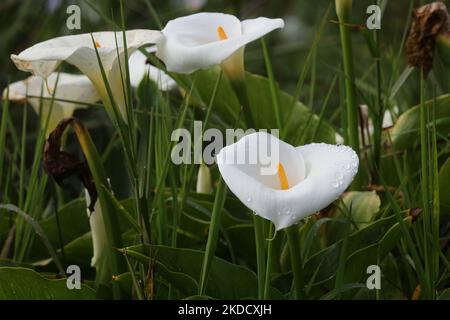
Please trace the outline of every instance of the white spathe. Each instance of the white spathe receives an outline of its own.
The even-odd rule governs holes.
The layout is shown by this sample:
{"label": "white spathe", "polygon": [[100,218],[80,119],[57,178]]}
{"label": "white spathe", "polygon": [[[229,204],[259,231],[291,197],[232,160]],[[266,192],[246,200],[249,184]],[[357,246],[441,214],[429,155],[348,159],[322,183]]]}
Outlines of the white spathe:
{"label": "white spathe", "polygon": [[[148,75],[149,79],[154,82],[158,85],[159,90],[164,91],[169,91],[177,87],[176,82],[168,75],[163,71],[156,67],[148,63],[147,56],[139,50],[138,50],[130,56],[129,60],[130,82],[132,87],[138,87],[142,80],[144,79],[145,75]],[[153,47],[146,50],[150,53],[153,52],[157,49]]]}
{"label": "white spathe", "polygon": [[[104,103],[108,107],[112,105],[104,83],[95,49],[96,47],[116,103],[124,119],[126,119],[125,96],[122,83],[121,69],[119,65],[122,67],[123,80],[125,84],[125,65],[124,63],[125,49],[123,37],[123,32],[98,32],[90,34],[84,34],[65,36],[55,38],[36,44],[17,55],[11,55],[11,58],[19,69],[46,78],[64,61],[75,66],[90,79],[98,91]],[[146,30],[130,30],[126,32],[127,50],[129,55],[142,46],[148,44],[154,44],[161,35],[160,31]],[[95,42],[93,43],[92,36]]]}
{"label": "white spathe", "polygon": [[87,210],[91,232],[92,241],[93,249],[93,256],[91,260],[91,267],[100,267],[100,261],[105,251],[105,247],[107,246],[107,238],[105,226],[102,212],[100,202],[97,198],[94,208],[94,212],[90,212],[89,207],[91,200],[88,192],[85,188],[85,195]]}
{"label": "white spathe", "polygon": [[[197,70],[209,68],[213,66],[221,64],[230,58],[235,58],[237,64],[243,57],[243,48],[249,43],[262,37],[273,30],[284,27],[284,23],[282,19],[271,19],[263,17],[241,21],[233,15],[218,13],[198,13],[191,15],[182,17],[169,21],[162,31],[163,36],[157,39],[157,55],[166,65],[167,70],[171,72],[184,73],[191,73]],[[233,57],[234,53],[238,54],[240,58]]]}
{"label": "white spathe", "polygon": [[[223,148],[217,156],[218,167],[225,181],[232,192],[250,209],[260,216],[273,222],[277,230],[285,228],[297,223],[303,218],[315,213],[326,207],[340,196],[351,183],[358,169],[359,160],[355,152],[349,147],[314,143],[296,148],[265,132],[258,132],[246,136],[234,144]],[[278,161],[282,166],[283,171],[281,175],[287,178],[288,188],[284,188],[280,176],[280,171],[272,175],[263,175],[261,169],[264,165],[259,161],[255,164],[243,163],[239,164],[232,160],[244,154],[248,160],[258,152],[258,145],[271,143],[275,140],[279,147],[279,152],[274,161]]]}
{"label": "white spathe", "polygon": [[[9,85],[9,87],[4,89],[2,97],[7,98],[8,93],[8,100],[23,103],[29,103],[37,114],[41,111],[40,117],[43,125],[45,125],[51,105],[51,99],[54,92],[54,99],[52,111],[47,129],[47,133],[51,132],[63,118],[71,117],[75,109],[80,108],[84,108],[88,105],[100,100],[99,94],[87,76],[83,75],[76,75],[60,72],[58,78],[58,73],[51,73],[46,80],[39,76],[31,76],[24,80],[15,82]],[[42,96],[42,108],[40,111],[41,97]]]}

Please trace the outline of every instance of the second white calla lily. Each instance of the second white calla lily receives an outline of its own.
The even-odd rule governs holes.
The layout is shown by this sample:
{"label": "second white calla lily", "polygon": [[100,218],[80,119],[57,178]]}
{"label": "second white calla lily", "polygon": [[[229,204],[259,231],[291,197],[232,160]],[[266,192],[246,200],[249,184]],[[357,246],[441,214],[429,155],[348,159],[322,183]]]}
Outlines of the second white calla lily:
{"label": "second white calla lily", "polygon": [[[31,76],[24,80],[15,82],[9,85],[9,87],[4,89],[3,93],[3,97],[16,102],[23,103],[28,102],[39,116],[44,127],[51,105],[51,99],[54,92],[54,98],[52,110],[47,128],[47,133],[51,132],[63,118],[71,117],[75,109],[80,108],[84,108],[88,105],[100,100],[100,96],[95,88],[89,78],[83,75],[76,75],[65,73],[55,73],[49,75],[46,81],[41,76]],[[41,95],[43,99],[41,108]]]}
{"label": "second white calla lily", "polygon": [[157,55],[166,65],[168,71],[180,73],[191,73],[197,70],[209,68],[213,66],[222,64],[229,75],[233,76],[237,73],[243,72],[243,49],[245,45],[259,38],[276,29],[285,27],[282,19],[271,19],[263,17],[241,21],[233,15],[218,13],[198,13],[169,21],[162,31],[163,36],[157,39]]}
{"label": "second white calla lily", "polygon": [[[91,34],[82,34],[58,37],[37,44],[16,55],[10,55],[13,61],[19,69],[46,78],[64,61],[75,66],[92,81],[99,93],[106,107],[111,107],[111,102],[102,76],[95,48],[97,50],[115,101],[124,120],[126,121],[125,95],[123,87],[125,76],[125,46],[122,32],[98,32]],[[128,30],[126,34],[126,43],[129,56],[140,47],[149,44],[154,44],[161,35],[160,31],[146,30]]]}
{"label": "second white calla lily", "polygon": [[[340,196],[350,184],[358,170],[359,160],[355,152],[349,147],[314,143],[296,148],[265,132],[258,132],[244,137],[236,143],[222,149],[217,156],[218,167],[225,181],[230,189],[244,204],[258,215],[273,222],[277,230],[285,228],[297,223],[302,219],[326,207]],[[252,164],[233,161],[238,158],[249,159],[258,153],[258,146],[273,144],[278,145],[277,167],[275,174],[270,175],[262,174],[263,165],[259,161]]]}

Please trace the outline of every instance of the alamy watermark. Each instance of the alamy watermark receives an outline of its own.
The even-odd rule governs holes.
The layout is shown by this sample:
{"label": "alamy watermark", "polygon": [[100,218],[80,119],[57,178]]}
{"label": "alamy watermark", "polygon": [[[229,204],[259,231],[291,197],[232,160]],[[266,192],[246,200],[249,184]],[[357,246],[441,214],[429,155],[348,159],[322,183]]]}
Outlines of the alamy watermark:
{"label": "alamy watermark", "polygon": [[377,289],[375,290],[380,290],[381,288],[381,268],[377,265],[371,265],[367,267],[366,272],[366,273],[371,275],[366,279],[366,285],[367,289],[372,290]]}
{"label": "alamy watermark", "polygon": [[66,281],[66,285],[69,290],[77,289],[81,289],[81,270],[79,266],[77,265],[69,265],[66,270],[66,272],[68,276]]}
{"label": "alamy watermark", "polygon": [[367,29],[372,30],[377,29],[381,29],[381,8],[377,5],[371,5],[367,7],[366,13],[370,15],[366,21],[366,25]]}
{"label": "alamy watermark", "polygon": [[66,12],[69,15],[66,20],[66,27],[70,30],[80,30],[81,28],[81,8],[77,5],[71,5],[67,7]]}
{"label": "alamy watermark", "polygon": [[[256,129],[249,129],[245,131],[242,129],[226,129],[225,134],[218,129],[213,128],[203,131],[203,125],[201,121],[194,121],[193,136],[189,130],[182,128],[173,131],[171,137],[171,142],[178,142],[171,151],[171,159],[173,163],[177,165],[184,164],[200,164],[213,165],[216,161],[216,155],[226,146],[233,144],[249,134],[256,133]],[[262,175],[272,175],[276,173],[279,160],[279,139],[266,139],[261,136],[256,136],[260,138],[246,141],[245,152],[234,152],[231,157],[230,154],[225,154],[222,160],[228,164],[247,164],[260,166]],[[269,133],[276,138],[279,138],[279,129],[272,129],[270,131],[262,129],[258,131]],[[203,149],[204,143],[206,145]]]}

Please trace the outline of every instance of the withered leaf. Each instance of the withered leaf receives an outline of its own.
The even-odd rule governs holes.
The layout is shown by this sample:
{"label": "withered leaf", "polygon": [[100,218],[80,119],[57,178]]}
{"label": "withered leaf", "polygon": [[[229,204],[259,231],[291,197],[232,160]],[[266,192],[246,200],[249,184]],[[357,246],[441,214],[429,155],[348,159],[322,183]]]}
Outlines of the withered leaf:
{"label": "withered leaf", "polygon": [[93,178],[86,161],[81,161],[75,156],[65,151],[61,150],[61,138],[67,127],[69,125],[76,120],[73,118],[67,118],[62,120],[54,130],[50,134],[45,143],[43,159],[43,166],[45,171],[63,188],[67,188],[67,185],[63,181],[72,176],[76,176],[87,190],[90,196],[91,201],[89,205],[89,210],[93,213],[95,203],[97,200],[97,194]]}

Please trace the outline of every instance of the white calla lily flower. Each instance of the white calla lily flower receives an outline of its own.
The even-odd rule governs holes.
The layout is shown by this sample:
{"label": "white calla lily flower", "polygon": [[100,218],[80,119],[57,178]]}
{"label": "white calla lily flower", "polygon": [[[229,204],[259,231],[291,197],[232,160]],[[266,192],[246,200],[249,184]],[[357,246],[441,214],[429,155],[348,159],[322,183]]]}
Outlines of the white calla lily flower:
{"label": "white calla lily flower", "polygon": [[94,211],[91,213],[88,207],[91,201],[88,191],[85,188],[85,196],[87,208],[87,215],[88,215],[91,232],[93,248],[93,256],[91,260],[91,267],[99,267],[105,247],[107,246],[107,238],[105,226],[102,212],[100,202],[98,198],[94,206]]}
{"label": "white calla lily flower", "polygon": [[[24,80],[15,82],[9,85],[9,87],[4,89],[3,94],[3,98],[20,103],[29,103],[33,109],[40,117],[43,125],[45,125],[51,105],[51,99],[54,93],[54,98],[52,111],[47,129],[47,133],[51,132],[63,118],[71,117],[76,108],[84,108],[88,105],[100,100],[100,96],[95,88],[89,78],[83,75],[77,75],[65,73],[59,73],[53,73],[45,80],[39,76],[31,76]],[[42,95],[42,110],[40,107]]]}
{"label": "white calla lily flower", "polygon": [[271,19],[263,17],[241,21],[233,15],[218,13],[198,13],[169,21],[162,31],[163,35],[157,41],[157,55],[166,65],[167,71],[181,73],[191,73],[197,70],[209,68],[221,64],[227,74],[232,77],[243,77],[243,53],[245,45],[262,37],[273,30],[284,27],[283,19]]}
{"label": "white calla lily flower", "polygon": [[[164,91],[169,91],[177,87],[176,82],[166,73],[158,68],[148,63],[147,56],[143,53],[138,50],[132,54],[129,59],[130,81],[132,87],[138,87],[142,80],[144,79],[145,75],[148,75],[149,79],[154,82],[158,85],[159,90]],[[154,52],[157,48],[153,47],[149,49],[148,48],[147,52]]]}
{"label": "white calla lily flower", "polygon": [[[218,167],[225,181],[232,192],[250,209],[260,216],[273,222],[277,230],[285,228],[297,223],[302,219],[326,207],[340,196],[351,183],[357,171],[359,164],[359,160],[355,152],[349,147],[314,143],[296,148],[265,132],[259,132],[245,136],[236,143],[223,148],[217,156]],[[271,144],[275,143],[278,147],[278,156],[272,158],[278,162],[276,171],[273,175],[262,174],[264,166],[259,159],[253,164],[238,162],[235,158],[249,159],[259,153],[258,146]]]}
{"label": "white calla lily flower", "polygon": [[213,191],[211,177],[210,169],[206,165],[202,163],[199,168],[198,174],[197,176],[196,191],[197,193],[206,194],[212,194]]}
{"label": "white calla lily flower", "polygon": [[[125,95],[122,83],[121,68],[124,81],[125,83],[125,66],[124,62],[125,50],[123,36],[122,32],[98,32],[90,34],[84,34],[65,36],[54,38],[37,44],[23,51],[17,55],[11,55],[11,58],[19,69],[46,78],[64,61],[75,66],[90,79],[98,91],[104,103],[108,108],[112,105],[103,80],[95,49],[97,50],[108,80],[115,102],[119,108],[124,120],[126,120]],[[154,44],[161,35],[160,31],[146,30],[131,30],[126,32],[127,49],[129,56],[140,47],[147,44]]]}

